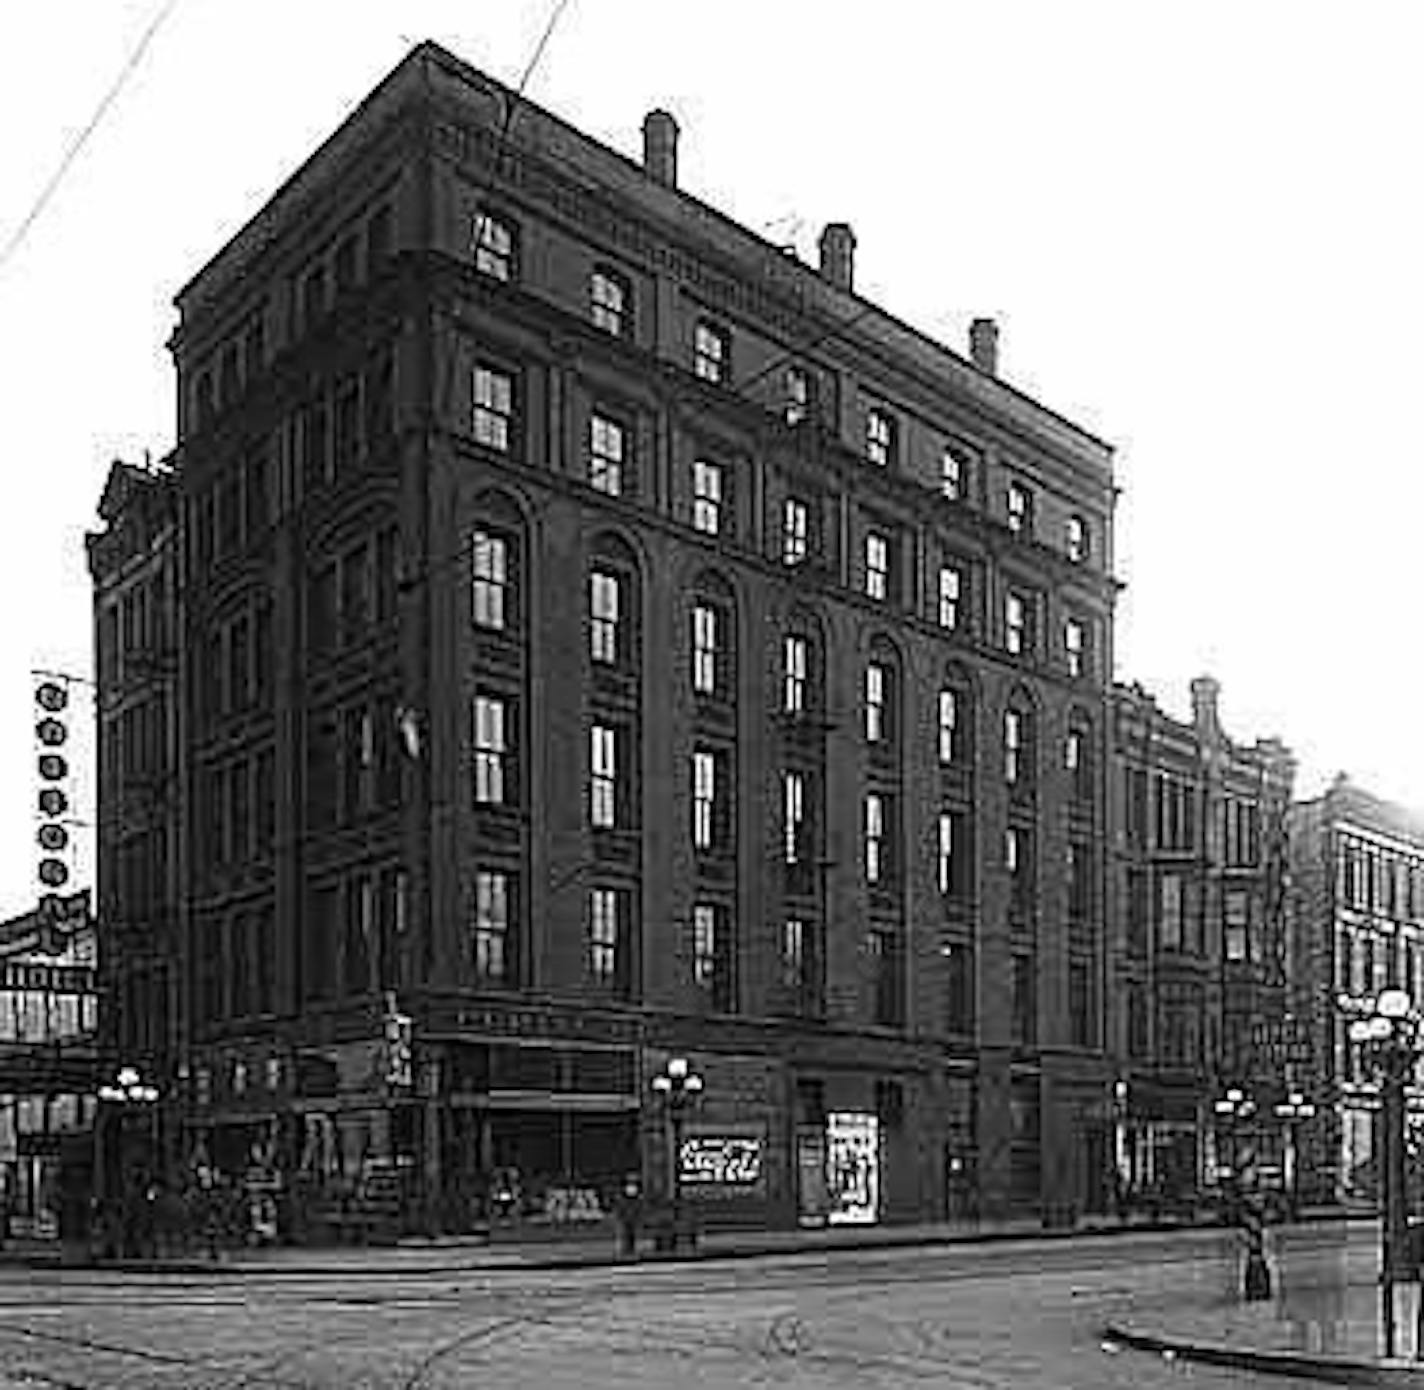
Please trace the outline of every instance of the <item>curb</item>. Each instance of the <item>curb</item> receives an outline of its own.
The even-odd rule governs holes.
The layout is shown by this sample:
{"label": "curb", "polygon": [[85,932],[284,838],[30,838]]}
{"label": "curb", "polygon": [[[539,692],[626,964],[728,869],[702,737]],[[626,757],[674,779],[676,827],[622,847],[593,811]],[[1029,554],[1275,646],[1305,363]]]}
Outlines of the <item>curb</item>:
{"label": "curb", "polygon": [[1103,1330],[1103,1338],[1136,1350],[1199,1363],[1335,1384],[1354,1385],[1420,1386],[1420,1367],[1414,1363],[1385,1364],[1288,1352],[1274,1352],[1207,1342],[1195,1342],[1179,1337],[1137,1330],[1120,1324],[1108,1324]]}
{"label": "curb", "polygon": [[[31,1268],[129,1274],[291,1278],[310,1277],[378,1277],[500,1273],[511,1270],[560,1272],[581,1269],[607,1269],[704,1263],[865,1251],[907,1250],[943,1246],[1054,1242],[1128,1236],[1219,1232],[1223,1227],[1162,1222],[1087,1229],[999,1230],[935,1233],[897,1238],[892,1235],[850,1241],[786,1245],[758,1243],[721,1248],[713,1246],[675,1254],[648,1251],[631,1258],[605,1250],[498,1259],[357,1264],[326,1261],[255,1263],[226,1259],[215,1261],[195,1259],[88,1261],[71,1265],[45,1255],[22,1256],[9,1262]],[[521,1249],[517,1242],[477,1247],[480,1251]]]}

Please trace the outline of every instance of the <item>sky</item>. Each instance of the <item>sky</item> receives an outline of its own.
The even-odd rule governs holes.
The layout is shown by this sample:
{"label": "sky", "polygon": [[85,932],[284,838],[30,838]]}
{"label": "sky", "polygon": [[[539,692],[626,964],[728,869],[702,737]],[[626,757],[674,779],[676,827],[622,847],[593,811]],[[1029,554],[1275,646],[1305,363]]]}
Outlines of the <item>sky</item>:
{"label": "sky", "polygon": [[[854,224],[858,292],[963,352],[973,316],[997,317],[1003,377],[1113,443],[1118,453],[1116,678],[1143,682],[1169,712],[1185,714],[1193,675],[1217,676],[1226,731],[1242,742],[1279,735],[1299,757],[1298,794],[1313,796],[1340,770],[1387,798],[1424,805],[1424,753],[1416,718],[1424,643],[1411,622],[1424,487],[1413,408],[1421,369],[1419,248],[1424,242],[1417,132],[1424,128],[1424,5],[1370,0],[1323,4],[1305,0],[878,0],[873,9],[832,0],[569,0],[526,94],[587,132],[637,159],[643,114],[663,105],[681,122],[680,184],[764,235],[795,240],[809,264],[825,221]],[[173,296],[409,49],[427,37],[512,85],[527,66],[555,0],[387,0],[52,0],[5,9],[0,69],[0,246],[7,244],[157,16],[164,22],[36,222],[0,267],[0,429],[10,494],[0,521],[0,918],[34,905],[32,667],[91,675],[90,592],[82,544],[112,460],[164,456],[174,445]]]}

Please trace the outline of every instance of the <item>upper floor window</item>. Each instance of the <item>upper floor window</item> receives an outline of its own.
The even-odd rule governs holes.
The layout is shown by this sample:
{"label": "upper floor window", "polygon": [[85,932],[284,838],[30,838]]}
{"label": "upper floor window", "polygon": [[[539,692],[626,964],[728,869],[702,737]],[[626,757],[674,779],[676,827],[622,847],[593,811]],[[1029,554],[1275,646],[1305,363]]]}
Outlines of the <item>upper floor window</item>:
{"label": "upper floor window", "polygon": [[1006,783],[1012,786],[1026,783],[1028,770],[1026,758],[1028,750],[1028,716],[1020,709],[1008,708],[1004,715],[1004,774]]}
{"label": "upper floor window", "polygon": [[716,756],[708,749],[695,750],[692,759],[693,783],[693,844],[696,849],[705,850],[712,848],[714,841],[718,793]]}
{"label": "upper floor window", "polygon": [[506,701],[495,696],[477,695],[474,704],[475,784],[474,790],[476,803],[492,805],[505,804],[507,799],[506,761],[509,751],[506,735]]}
{"label": "upper floor window", "polygon": [[950,500],[962,500],[968,495],[969,479],[969,452],[961,446],[951,443],[944,447],[941,454],[941,468],[940,485],[941,495]]}
{"label": "upper floor window", "polygon": [[803,500],[789,496],[783,503],[783,540],[782,553],[784,564],[797,565],[806,560],[809,552],[809,509]]}
{"label": "upper floor window", "polygon": [[622,494],[625,453],[625,430],[621,424],[602,414],[594,413],[590,418],[589,449],[589,481],[592,487],[608,495],[616,496]]}
{"label": "upper floor window", "polygon": [[807,701],[808,645],[805,637],[793,634],[785,637],[783,660],[784,668],[783,709],[786,714],[799,714],[805,713]]}
{"label": "upper floor window", "polygon": [[960,811],[945,811],[940,813],[938,820],[937,880],[940,894],[958,897],[968,896],[972,861],[970,853],[967,814]]}
{"label": "upper floor window", "polygon": [[869,463],[888,468],[894,461],[896,440],[894,419],[886,410],[871,407],[867,414],[866,435],[866,456]]}
{"label": "upper floor window", "polygon": [[871,532],[865,538],[865,592],[872,598],[883,601],[887,598],[889,587],[890,547],[888,538],[880,532]]}
{"label": "upper floor window", "polygon": [[502,282],[509,282],[515,277],[517,236],[514,226],[511,222],[494,214],[482,211],[475,214],[472,238],[475,268],[482,274]]}
{"label": "upper floor window", "polygon": [[789,366],[784,375],[784,417],[787,424],[794,426],[806,420],[810,415],[812,400],[811,377],[805,369],[795,366]]}
{"label": "upper floor window", "polygon": [[1065,656],[1069,674],[1074,677],[1080,677],[1085,674],[1086,664],[1086,626],[1079,620],[1070,618],[1064,621],[1063,631]]}
{"label": "upper floor window", "polygon": [[721,466],[708,460],[694,460],[693,471],[694,496],[693,505],[693,524],[695,529],[706,534],[720,535],[724,485],[724,471]]}
{"label": "upper floor window", "polygon": [[887,807],[887,797],[872,792],[865,797],[864,846],[866,881],[871,884],[881,883],[886,873]]}
{"label": "upper floor window", "polygon": [[970,718],[971,711],[967,692],[948,685],[938,692],[938,756],[941,764],[964,763],[968,761]]}
{"label": "upper floor window", "polygon": [[1066,524],[1066,548],[1069,559],[1075,562],[1087,561],[1091,552],[1090,532],[1086,522],[1080,515],[1071,515]]}
{"label": "upper floor window", "polygon": [[593,724],[590,731],[590,821],[595,828],[613,828],[617,823],[617,760],[616,731],[609,725]]}
{"label": "upper floor window", "polygon": [[480,870],[476,874],[475,888],[474,939],[475,969],[481,979],[498,983],[504,982],[511,977],[510,943],[511,913],[510,907],[511,887],[509,875],[499,871]]}
{"label": "upper floor window", "polygon": [[799,771],[786,771],[783,775],[784,846],[785,863],[791,864],[799,863],[804,851],[805,815],[805,774]]}
{"label": "upper floor window", "polygon": [[621,982],[626,951],[623,940],[623,925],[624,913],[621,900],[623,896],[617,889],[598,886],[590,891],[589,938],[589,973],[595,981],[611,986]]}
{"label": "upper floor window", "polygon": [[631,296],[626,281],[620,276],[605,270],[595,270],[590,280],[591,319],[595,326],[614,336],[621,337],[628,335],[630,323],[629,316]]}
{"label": "upper floor window", "polygon": [[693,909],[693,977],[697,986],[706,991],[714,1009],[732,1008],[733,997],[732,980],[733,961],[726,909],[720,905],[697,903]]}
{"label": "upper floor window", "polygon": [[618,577],[605,571],[594,570],[590,576],[590,614],[591,618],[590,641],[591,656],[594,661],[605,664],[617,664],[619,660],[620,586]]}
{"label": "upper floor window", "polygon": [[1028,606],[1027,600],[1020,594],[1010,591],[1005,598],[1005,648],[1010,654],[1021,655],[1027,650],[1030,638],[1029,633]]}
{"label": "upper floor window", "polygon": [[719,681],[720,648],[719,617],[718,610],[709,604],[697,603],[693,609],[693,662],[692,667],[693,689],[700,694],[712,695],[717,692]]}
{"label": "upper floor window", "polygon": [[503,452],[509,452],[513,411],[513,380],[508,374],[488,367],[475,367],[473,375],[473,431],[476,441],[485,446]]}
{"label": "upper floor window", "polygon": [[478,626],[494,630],[504,630],[508,620],[510,592],[509,549],[506,540],[481,529],[476,529],[472,544],[473,580],[472,602],[474,623]]}
{"label": "upper floor window", "polygon": [[1009,482],[1007,489],[1007,515],[1009,530],[1021,534],[1032,534],[1032,497],[1028,489],[1016,482]]}
{"label": "upper floor window", "polygon": [[1091,791],[1088,731],[1080,727],[1071,727],[1066,735],[1064,747],[1064,767],[1070,778],[1075,799],[1085,799]]}
{"label": "upper floor window", "polygon": [[962,592],[962,571],[955,565],[943,565],[939,572],[939,609],[938,618],[940,626],[948,630],[956,630],[959,625],[961,596]]}
{"label": "upper floor window", "polygon": [[879,743],[887,740],[887,703],[890,674],[885,666],[877,663],[871,663],[866,667],[865,684],[865,736],[868,743]]}
{"label": "upper floor window", "polygon": [[706,320],[699,320],[695,327],[693,365],[695,375],[710,382],[723,383],[728,379],[730,355],[730,345],[728,335],[724,329]]}

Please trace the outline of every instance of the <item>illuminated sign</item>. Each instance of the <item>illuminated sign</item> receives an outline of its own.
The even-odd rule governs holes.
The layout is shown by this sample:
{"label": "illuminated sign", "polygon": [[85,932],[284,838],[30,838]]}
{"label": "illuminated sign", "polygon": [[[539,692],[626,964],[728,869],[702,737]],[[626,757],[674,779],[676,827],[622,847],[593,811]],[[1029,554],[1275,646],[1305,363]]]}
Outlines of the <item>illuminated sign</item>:
{"label": "illuminated sign", "polygon": [[83,966],[62,966],[12,961],[0,962],[0,990],[24,990],[60,994],[90,994],[97,992],[97,973],[94,968]]}
{"label": "illuminated sign", "polygon": [[829,1224],[872,1224],[878,1219],[880,1166],[879,1121],[875,1114],[856,1112],[833,1112],[827,1115],[827,1138],[826,1171],[829,1201]]}
{"label": "illuminated sign", "polygon": [[726,1186],[751,1186],[759,1182],[762,1174],[763,1140],[752,1136],[698,1135],[683,1139],[679,1157],[679,1173],[683,1184],[714,1184]]}

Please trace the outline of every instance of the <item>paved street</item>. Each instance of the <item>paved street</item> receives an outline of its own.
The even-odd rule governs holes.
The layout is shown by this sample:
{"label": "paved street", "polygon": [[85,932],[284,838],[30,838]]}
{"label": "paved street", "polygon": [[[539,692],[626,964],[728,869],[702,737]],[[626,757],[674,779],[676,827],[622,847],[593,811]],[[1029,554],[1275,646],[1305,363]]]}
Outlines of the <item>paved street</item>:
{"label": "paved street", "polygon": [[1285,1386],[1282,1381],[1103,1349],[1099,1332],[1107,1318],[1207,1306],[1221,1297],[1234,1267],[1232,1239],[1220,1231],[1197,1231],[1053,1241],[779,1256],[746,1260],[547,1272],[530,1269],[430,1274],[148,1276],[9,1269],[0,1274],[0,1377],[30,1387],[316,1387],[418,1390],[485,1384],[507,1387],[598,1387],[869,1386],[1020,1387]]}

